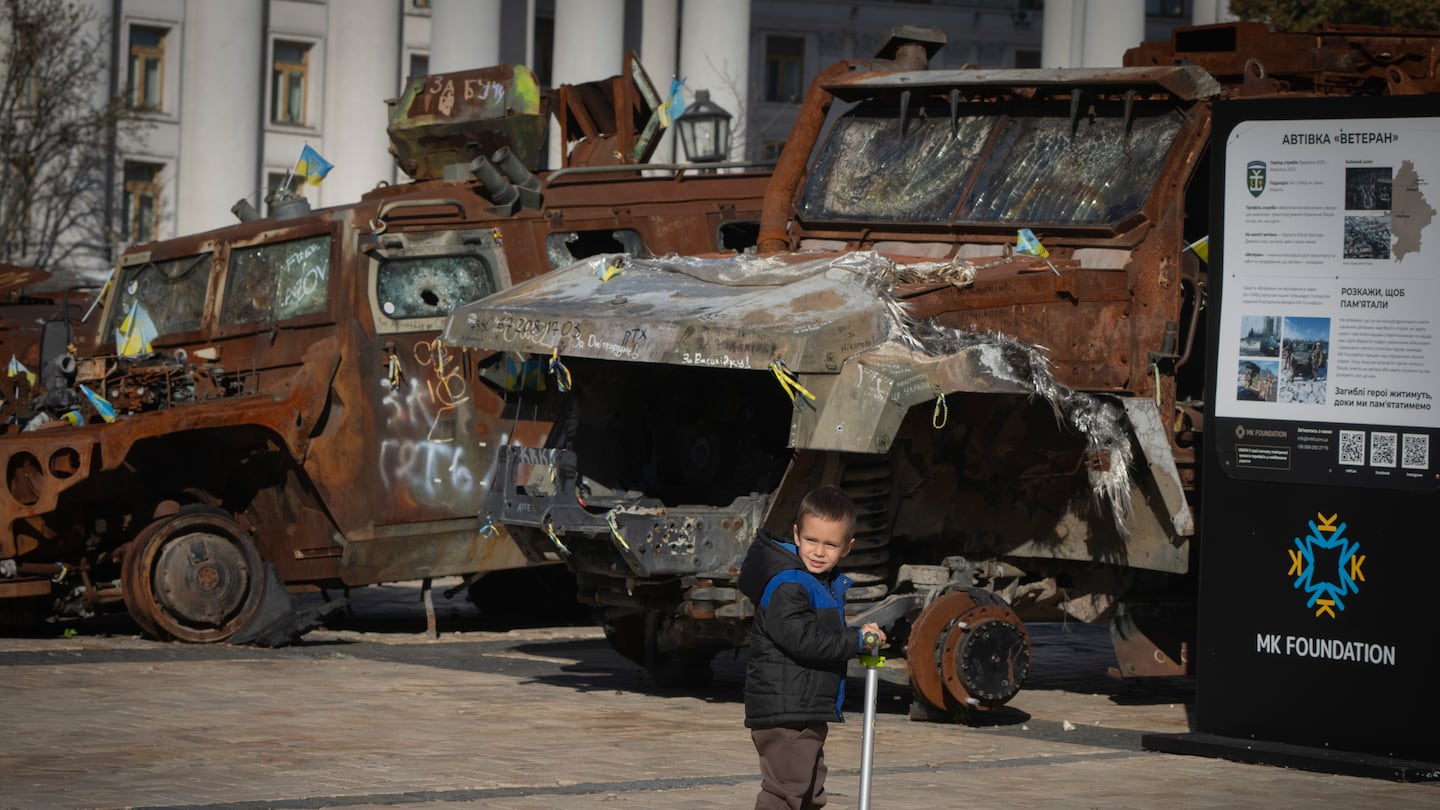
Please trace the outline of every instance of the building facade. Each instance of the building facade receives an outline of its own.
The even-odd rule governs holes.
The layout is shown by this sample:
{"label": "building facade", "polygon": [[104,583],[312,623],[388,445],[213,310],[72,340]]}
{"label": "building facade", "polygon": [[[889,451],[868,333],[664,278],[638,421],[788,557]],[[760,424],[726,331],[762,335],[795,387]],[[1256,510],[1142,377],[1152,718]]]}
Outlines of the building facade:
{"label": "building facade", "polygon": [[[1217,21],[1225,15],[1224,0],[939,0],[928,2],[801,0],[232,0],[85,0],[110,32],[110,86],[142,111],[147,125],[139,135],[119,142],[111,174],[116,185],[116,229],[130,244],[216,228],[235,221],[231,208],[241,199],[262,210],[267,191],[288,182],[318,207],[349,203],[378,184],[406,182],[389,153],[387,100],[398,97],[408,77],[507,63],[531,65],[545,87],[618,75],[626,52],[636,52],[662,96],[678,76],[688,101],[699,88],[736,116],[731,151],[735,159],[768,160],[777,156],[812,77],[837,59],[871,57],[891,26],[904,23],[937,27],[949,41],[933,63],[939,68],[1117,65],[1125,48],[1184,23]],[[290,175],[307,144],[335,166],[319,187],[300,183]],[[93,265],[50,269],[73,278],[103,279],[111,257],[95,256]],[[668,136],[655,159],[684,159]]]}

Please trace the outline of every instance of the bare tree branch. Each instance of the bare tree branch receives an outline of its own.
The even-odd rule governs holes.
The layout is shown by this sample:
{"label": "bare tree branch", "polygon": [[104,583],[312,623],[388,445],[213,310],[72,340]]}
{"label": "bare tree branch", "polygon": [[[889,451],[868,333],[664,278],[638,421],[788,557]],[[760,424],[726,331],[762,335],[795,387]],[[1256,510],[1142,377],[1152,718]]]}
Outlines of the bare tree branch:
{"label": "bare tree branch", "polygon": [[96,56],[108,53],[105,22],[87,4],[73,0],[0,0],[0,261],[64,273],[76,264],[107,264],[115,237],[111,225],[114,212],[107,209],[106,190],[117,131],[138,131],[143,122],[119,99],[107,99],[106,59]]}

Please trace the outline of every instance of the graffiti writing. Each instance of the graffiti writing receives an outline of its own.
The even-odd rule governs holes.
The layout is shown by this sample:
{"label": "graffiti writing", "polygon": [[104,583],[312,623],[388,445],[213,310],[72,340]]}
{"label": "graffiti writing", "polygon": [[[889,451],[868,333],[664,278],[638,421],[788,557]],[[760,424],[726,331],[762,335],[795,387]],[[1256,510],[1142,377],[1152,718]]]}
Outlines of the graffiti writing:
{"label": "graffiti writing", "polygon": [[482,331],[493,331],[507,340],[524,339],[548,345],[552,345],[561,340],[582,340],[585,334],[582,328],[582,322],[577,320],[546,320],[519,316],[505,315],[492,319],[483,319],[476,326]]}
{"label": "graffiti writing", "polygon": [[733,358],[727,354],[716,356],[708,356],[698,352],[684,352],[681,357],[683,364],[710,367],[741,369],[748,369],[753,368],[750,356]]}
{"label": "graffiti writing", "polygon": [[464,100],[493,101],[500,102],[504,100],[505,94],[504,85],[498,82],[486,80],[471,79],[465,81],[464,91]]}
{"label": "graffiti writing", "polygon": [[477,493],[477,483],[466,443],[456,441],[457,434],[465,433],[457,423],[457,407],[469,400],[459,353],[436,339],[415,343],[412,356],[420,371],[391,386],[383,400],[385,437],[379,443],[379,463],[383,481],[387,487],[404,489],[417,501],[431,505],[451,507]]}

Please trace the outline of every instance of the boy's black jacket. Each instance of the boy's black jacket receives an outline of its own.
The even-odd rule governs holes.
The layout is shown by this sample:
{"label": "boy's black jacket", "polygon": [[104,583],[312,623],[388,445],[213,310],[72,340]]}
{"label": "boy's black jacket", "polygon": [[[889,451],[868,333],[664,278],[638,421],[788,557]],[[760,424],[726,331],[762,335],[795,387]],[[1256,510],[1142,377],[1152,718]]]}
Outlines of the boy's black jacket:
{"label": "boy's black jacket", "polygon": [[858,631],[844,624],[844,597],[851,580],[832,571],[822,579],[807,572],[793,545],[762,529],[752,544],[742,565],[739,586],[755,607],[745,685],[746,727],[767,728],[784,724],[841,721],[846,664],[859,647]]}

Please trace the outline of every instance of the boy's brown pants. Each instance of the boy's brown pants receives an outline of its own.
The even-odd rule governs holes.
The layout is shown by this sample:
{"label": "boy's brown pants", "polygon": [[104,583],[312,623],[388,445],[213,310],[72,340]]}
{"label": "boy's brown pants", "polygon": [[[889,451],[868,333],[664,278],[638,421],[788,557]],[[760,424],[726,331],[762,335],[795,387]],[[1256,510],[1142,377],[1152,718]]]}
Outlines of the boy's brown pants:
{"label": "boy's brown pants", "polygon": [[752,730],[752,739],[759,755],[762,780],[761,790],[756,799],[755,810],[808,810],[825,806],[827,799],[824,786],[827,769],[824,760],[823,745],[828,733],[828,724],[824,722]]}

